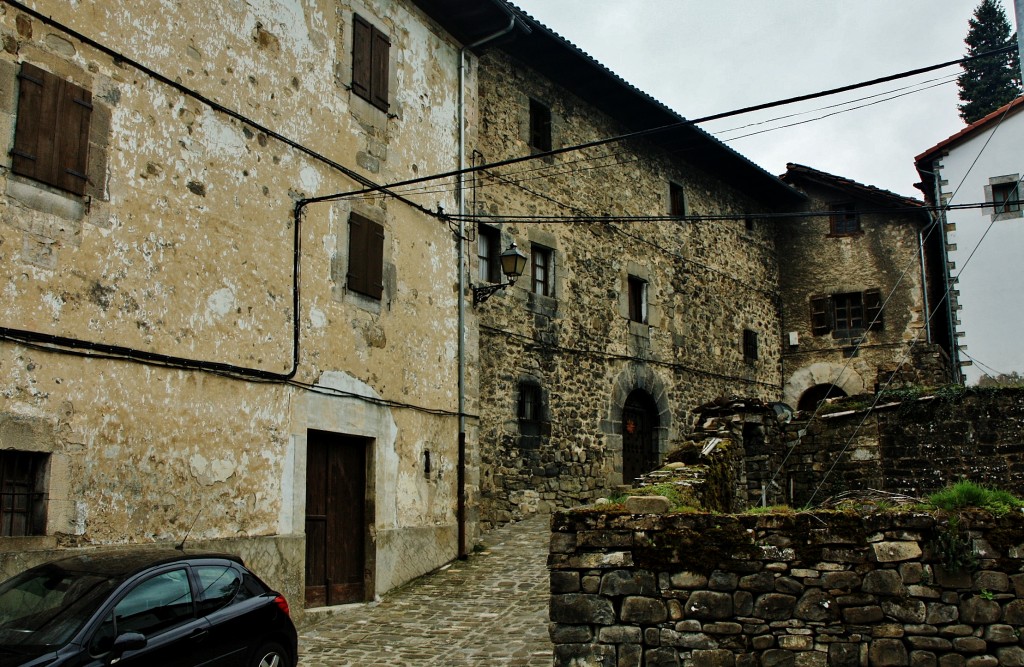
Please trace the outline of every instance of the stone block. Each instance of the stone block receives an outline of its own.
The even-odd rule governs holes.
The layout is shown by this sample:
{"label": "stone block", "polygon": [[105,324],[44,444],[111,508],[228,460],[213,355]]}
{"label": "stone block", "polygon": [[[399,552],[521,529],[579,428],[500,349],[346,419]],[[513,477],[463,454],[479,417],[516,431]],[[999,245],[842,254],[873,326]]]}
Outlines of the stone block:
{"label": "stone block", "polygon": [[860,625],[866,625],[880,622],[884,617],[881,607],[876,605],[870,606],[844,608],[842,614],[843,620],[848,623]]}
{"label": "stone block", "polygon": [[839,606],[829,593],[821,589],[810,589],[799,598],[794,610],[794,616],[800,620],[817,622],[834,621],[839,618]]}
{"label": "stone block", "polygon": [[762,667],[795,667],[795,654],[791,651],[780,649],[770,649],[765,651],[761,658]]}
{"label": "stone block", "polygon": [[932,603],[930,602],[926,604],[926,623],[938,625],[950,623],[959,619],[959,610],[957,606],[940,603]]}
{"label": "stone block", "polygon": [[649,649],[645,651],[644,663],[645,667],[679,667],[681,663],[679,657],[678,653],[674,648],[667,647]]}
{"label": "stone block", "polygon": [[952,642],[944,638],[931,636],[910,636],[906,638],[907,644],[913,649],[925,651],[947,651],[952,649]]}
{"label": "stone block", "polygon": [[822,651],[804,651],[795,654],[795,667],[827,667],[827,654]]}
{"label": "stone block", "polygon": [[782,635],[777,638],[778,648],[795,651],[809,651],[813,646],[813,638],[805,635]]}
{"label": "stone block", "polygon": [[549,549],[551,553],[569,554],[575,551],[577,543],[577,534],[573,533],[553,532],[550,537],[550,544]]}
{"label": "stone block", "polygon": [[775,591],[775,576],[769,572],[760,572],[760,573],[744,576],[739,580],[738,585],[739,589],[760,593],[765,593]]}
{"label": "stone block", "polygon": [[996,601],[983,598],[979,596],[974,596],[962,601],[959,607],[960,618],[964,623],[977,625],[984,624],[993,623],[999,620],[1002,613],[1000,606]]}
{"label": "stone block", "polygon": [[897,570],[887,570],[875,570],[868,573],[864,576],[862,587],[862,591],[867,593],[890,596],[902,596],[906,594],[905,588]]}
{"label": "stone block", "polygon": [[724,620],[730,618],[733,614],[732,596],[727,593],[714,591],[696,591],[690,595],[684,608],[686,618],[694,618],[702,620]]}
{"label": "stone block", "polygon": [[703,630],[705,633],[713,635],[738,635],[742,633],[742,625],[732,622],[713,622],[704,624]]}
{"label": "stone block", "polygon": [[668,617],[667,609],[663,601],[656,598],[636,596],[627,596],[623,601],[620,615],[622,621],[629,623],[636,623],[642,625],[653,625],[666,621]]}
{"label": "stone block", "polygon": [[1010,602],[1004,607],[1002,621],[1011,625],[1020,626],[1024,625],[1024,599],[1019,599]]}
{"label": "stone block", "polygon": [[628,570],[614,570],[603,575],[601,579],[600,594],[606,596],[641,595],[651,596],[657,594],[658,589],[655,575],[648,571],[638,570],[634,571]]}
{"label": "stone block", "polygon": [[572,624],[613,625],[616,619],[614,609],[610,600],[596,595],[580,594],[568,594],[564,595],[552,595],[550,599],[550,620],[557,623]]}
{"label": "stone block", "polygon": [[939,657],[939,667],[963,667],[966,663],[966,658],[958,654],[946,654]]}
{"label": "stone block", "polygon": [[822,577],[822,586],[826,589],[835,589],[843,591],[853,591],[860,587],[862,580],[861,576],[855,572],[849,571],[842,571],[838,572],[831,572],[825,573]]}
{"label": "stone block", "polygon": [[589,625],[567,625],[556,623],[549,623],[549,636],[553,644],[582,643],[590,642],[593,637],[593,634]]}
{"label": "stone block", "polygon": [[973,577],[973,584],[974,590],[996,592],[1004,592],[1009,591],[1011,586],[1009,577],[1006,573],[995,571],[987,570],[976,572]]}
{"label": "stone block", "polygon": [[733,595],[734,613],[738,616],[748,616],[753,613],[753,595],[747,591],[736,591]]}
{"label": "stone block", "polygon": [[735,667],[735,654],[731,651],[723,649],[697,649],[692,652],[692,664],[704,667]]}
{"label": "stone block", "polygon": [[882,601],[882,609],[885,615],[889,617],[905,623],[920,624],[925,622],[926,616],[926,607],[925,603],[919,600],[911,599],[886,599]]}
{"label": "stone block", "polygon": [[616,647],[611,645],[589,644],[559,644],[554,647],[554,665],[586,665],[590,667],[616,667]]}
{"label": "stone block", "polygon": [[979,653],[984,652],[987,648],[987,644],[982,638],[971,636],[955,638],[952,643],[955,650],[960,653]]}
{"label": "stone block", "polygon": [[830,643],[828,650],[828,664],[832,667],[860,667],[860,645],[855,643],[840,642]]}
{"label": "stone block", "polygon": [[999,661],[995,656],[989,655],[984,655],[982,656],[975,656],[971,657],[966,660],[965,667],[999,667]]}
{"label": "stone block", "polygon": [[1019,646],[1012,646],[1008,647],[1001,647],[996,650],[996,655],[1002,667],[1024,667],[1024,649]]}
{"label": "stone block", "polygon": [[792,618],[796,603],[796,599],[794,596],[776,593],[768,593],[758,597],[755,601],[754,610],[754,616],[770,621],[780,621]]}
{"label": "stone block", "polygon": [[681,572],[670,575],[671,584],[674,589],[697,589],[706,587],[708,583],[708,576],[693,572]]}
{"label": "stone block", "polygon": [[618,625],[616,626],[607,626],[603,627],[598,630],[598,639],[600,643],[615,644],[621,644],[626,643],[637,644],[642,643],[642,632],[639,627]]}
{"label": "stone block", "polygon": [[556,594],[580,592],[580,576],[578,572],[564,571],[554,571],[550,573],[550,591]]}
{"label": "stone block", "polygon": [[983,638],[989,643],[1002,645],[1009,644],[1014,644],[1018,642],[1019,638],[1014,627],[1010,625],[996,623],[986,627],[984,633]]}
{"label": "stone block", "polygon": [[910,653],[910,667],[938,667],[938,660],[936,654],[927,651],[917,650],[912,650]]}
{"label": "stone block", "polygon": [[638,644],[625,644],[618,647],[618,660],[617,667],[642,667],[643,647]]}
{"label": "stone block", "polygon": [[869,664],[873,667],[909,667],[909,654],[903,642],[897,639],[877,639],[871,642],[868,652],[869,658]]}
{"label": "stone block", "polygon": [[791,577],[778,577],[775,582],[775,591],[778,592],[796,596],[801,594],[805,589],[804,584],[797,580]]}
{"label": "stone block", "polygon": [[626,511],[632,514],[666,514],[671,510],[672,504],[670,500],[663,496],[628,496],[624,503]]}
{"label": "stone block", "polygon": [[915,541],[906,541],[894,542],[888,541],[876,543],[871,545],[874,552],[875,560],[881,563],[886,563],[908,561],[918,558],[923,554],[920,545]]}

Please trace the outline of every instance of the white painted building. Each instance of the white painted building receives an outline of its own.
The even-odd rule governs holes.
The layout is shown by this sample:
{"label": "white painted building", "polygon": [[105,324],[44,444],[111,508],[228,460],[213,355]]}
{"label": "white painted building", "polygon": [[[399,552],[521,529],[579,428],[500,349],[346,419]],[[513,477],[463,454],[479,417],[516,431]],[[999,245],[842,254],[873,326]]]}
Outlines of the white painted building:
{"label": "white painted building", "polygon": [[1020,342],[1021,326],[1024,322],[1024,274],[1018,267],[1024,247],[1024,215],[1020,201],[1021,181],[1024,173],[1024,96],[972,124],[918,156],[914,161],[923,180],[919,186],[931,204],[939,200],[944,206],[945,224],[954,324],[958,339],[956,353],[967,384],[977,384],[982,377],[1024,373],[1024,346]]}

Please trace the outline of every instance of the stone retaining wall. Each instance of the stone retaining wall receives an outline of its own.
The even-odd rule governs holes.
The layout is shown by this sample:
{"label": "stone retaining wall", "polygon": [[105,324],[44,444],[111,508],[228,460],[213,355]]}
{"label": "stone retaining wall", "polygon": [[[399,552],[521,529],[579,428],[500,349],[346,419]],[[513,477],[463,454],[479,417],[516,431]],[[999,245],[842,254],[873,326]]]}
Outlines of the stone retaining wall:
{"label": "stone retaining wall", "polygon": [[910,512],[859,514],[852,512],[744,515],[687,514],[635,515],[584,509],[555,514],[552,521],[550,630],[556,665],[647,666],[660,665],[743,666],[878,666],[951,667],[1024,666],[1024,573],[1024,514],[996,517],[975,510],[953,518]]}

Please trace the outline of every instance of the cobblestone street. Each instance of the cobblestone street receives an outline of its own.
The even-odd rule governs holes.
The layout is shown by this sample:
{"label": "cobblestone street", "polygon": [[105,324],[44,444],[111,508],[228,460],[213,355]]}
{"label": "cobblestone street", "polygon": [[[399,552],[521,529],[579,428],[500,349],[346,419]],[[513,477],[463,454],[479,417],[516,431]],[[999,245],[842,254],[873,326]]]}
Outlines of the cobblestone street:
{"label": "cobblestone street", "polygon": [[381,602],[343,607],[318,619],[309,619],[300,630],[300,667],[450,666],[550,666],[551,650],[548,635],[548,574],[546,564],[550,518],[544,515],[490,532],[483,539],[485,549],[385,595]]}

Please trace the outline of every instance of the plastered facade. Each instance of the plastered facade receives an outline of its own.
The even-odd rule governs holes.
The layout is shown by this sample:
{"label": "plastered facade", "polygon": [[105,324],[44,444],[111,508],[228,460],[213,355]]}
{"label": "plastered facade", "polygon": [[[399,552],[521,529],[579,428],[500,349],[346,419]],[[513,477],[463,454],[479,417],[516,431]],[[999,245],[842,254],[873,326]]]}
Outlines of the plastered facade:
{"label": "plastered facade", "polygon": [[[747,193],[742,182],[714,177],[679,156],[663,152],[655,141],[634,140],[486,172],[477,179],[470,204],[480,221],[500,230],[502,250],[514,241],[528,255],[539,246],[553,251],[553,297],[532,293],[530,268],[515,285],[479,306],[481,521],[486,527],[557,507],[589,502],[623,481],[623,407],[630,394],[639,389],[650,401],[653,446],[662,455],[691,428],[690,408],[718,396],[738,393],[776,400],[781,383],[775,227],[761,220],[748,228],[746,212],[770,210],[773,205]],[[625,128],[606,113],[500,51],[492,50],[480,59],[479,100],[482,120],[475,148],[487,163],[529,154],[529,100],[536,100],[550,108],[553,149],[625,133]],[[542,410],[540,442],[521,438],[517,403],[522,383],[539,386]],[[670,181],[683,186],[690,216],[736,216],[729,220],[627,221],[616,216],[668,216]],[[630,320],[627,291],[630,275],[646,283],[646,322]],[[758,359],[744,359],[743,329],[759,333]],[[550,218],[593,216],[577,223]]]}
{"label": "plastered facade", "polygon": [[[319,0],[149,3],[36,1],[26,10],[0,2],[0,189],[0,280],[4,296],[0,312],[0,440],[4,449],[48,452],[47,523],[43,536],[0,538],[5,573],[52,556],[55,549],[183,540],[252,556],[259,573],[301,608],[307,435],[311,428],[369,441],[367,496],[374,520],[367,527],[370,598],[453,558],[457,554],[457,282],[455,240],[449,226],[409,203],[377,195],[295,207],[302,200],[450,169],[455,163],[458,47],[433,23],[405,2],[354,3]],[[69,195],[9,172],[21,62],[31,62],[93,92],[87,196]],[[369,21],[391,38],[388,113],[350,92],[353,13]],[[384,227],[383,296],[377,301],[346,289],[348,218],[352,210]],[[429,209],[454,207],[451,191],[416,199]],[[431,471],[424,472],[424,450],[432,455]]]}

